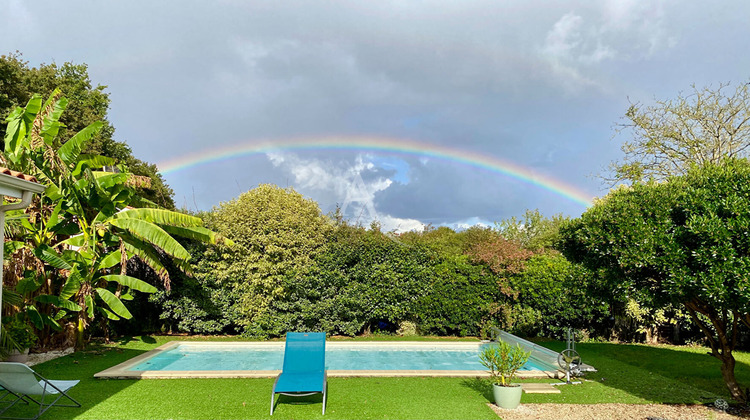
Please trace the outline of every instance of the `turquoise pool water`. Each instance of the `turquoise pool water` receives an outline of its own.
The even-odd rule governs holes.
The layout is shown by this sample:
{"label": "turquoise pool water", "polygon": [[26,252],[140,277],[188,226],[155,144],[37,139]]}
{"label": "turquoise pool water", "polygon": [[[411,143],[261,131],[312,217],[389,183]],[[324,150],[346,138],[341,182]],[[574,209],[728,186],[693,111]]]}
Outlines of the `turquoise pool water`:
{"label": "turquoise pool water", "polygon": [[[348,346],[337,343],[326,347],[326,369],[331,370],[471,370],[482,371],[486,370],[479,362],[478,356],[481,346],[394,346],[380,345],[366,346],[356,345]],[[212,371],[235,370],[281,370],[283,361],[283,346],[232,346],[184,343],[161,353],[127,369],[133,371]],[[548,370],[531,360],[522,370]]]}

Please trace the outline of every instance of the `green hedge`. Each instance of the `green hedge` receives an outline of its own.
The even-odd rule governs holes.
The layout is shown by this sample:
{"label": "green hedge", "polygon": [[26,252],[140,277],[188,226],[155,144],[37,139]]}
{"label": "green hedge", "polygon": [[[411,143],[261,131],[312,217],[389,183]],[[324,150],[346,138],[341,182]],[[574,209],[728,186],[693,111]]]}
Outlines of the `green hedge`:
{"label": "green hedge", "polygon": [[[563,329],[572,326],[596,334],[606,322],[608,306],[602,299],[586,293],[591,285],[586,272],[554,253],[536,254],[522,263],[523,269],[498,271],[500,258],[531,255],[511,242],[503,242],[503,252],[496,258],[491,255],[494,248],[482,245],[498,243],[498,233],[492,229],[475,227],[459,233],[444,227],[423,232],[398,235],[381,232],[376,225],[368,229],[322,216],[315,205],[292,190],[262,186],[203,216],[208,226],[240,244],[232,248],[192,245],[194,277],[175,275],[171,294],[157,293],[151,300],[156,303],[164,330],[203,334],[240,333],[254,337],[277,337],[288,331],[325,331],[333,335],[354,335],[371,332],[394,333],[403,328],[417,333],[433,335],[486,336],[491,325],[525,335],[559,335]],[[482,249],[487,259],[476,258],[476,249]]]}

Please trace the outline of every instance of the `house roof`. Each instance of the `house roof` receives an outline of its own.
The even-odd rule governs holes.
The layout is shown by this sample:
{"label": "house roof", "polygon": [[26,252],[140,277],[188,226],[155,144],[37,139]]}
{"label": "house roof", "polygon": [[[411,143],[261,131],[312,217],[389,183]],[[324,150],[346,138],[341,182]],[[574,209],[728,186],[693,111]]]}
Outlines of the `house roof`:
{"label": "house roof", "polygon": [[38,183],[37,179],[35,177],[28,175],[24,174],[21,172],[11,170],[7,168],[3,167],[0,166],[0,173],[25,180],[31,182]]}
{"label": "house roof", "polygon": [[11,170],[4,167],[0,167],[0,195],[18,198],[22,198],[25,192],[40,193],[44,191],[47,187],[37,181],[35,177]]}

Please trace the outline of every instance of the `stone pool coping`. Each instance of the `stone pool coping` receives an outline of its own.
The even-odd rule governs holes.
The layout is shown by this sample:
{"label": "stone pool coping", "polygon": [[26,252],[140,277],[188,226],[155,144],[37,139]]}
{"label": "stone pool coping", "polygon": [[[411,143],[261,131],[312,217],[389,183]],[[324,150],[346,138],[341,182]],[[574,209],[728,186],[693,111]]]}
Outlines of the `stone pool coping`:
{"label": "stone pool coping", "polygon": [[[123,379],[166,379],[189,378],[268,378],[277,376],[282,370],[230,370],[208,371],[136,371],[128,370],[132,367],[165,351],[170,350],[182,344],[199,345],[217,347],[230,347],[234,346],[283,349],[285,343],[281,341],[277,342],[217,342],[195,341],[171,341],[143,354],[137,356],[117,365],[95,374],[94,378]],[[328,370],[326,374],[330,377],[489,377],[488,372],[480,370]],[[471,348],[477,346],[478,342],[453,342],[449,343],[412,341],[326,341],[327,349],[338,347],[353,347],[377,347],[386,345],[390,347],[444,347],[459,348],[464,347]],[[517,376],[521,378],[558,378],[563,376],[562,371],[518,371]]]}

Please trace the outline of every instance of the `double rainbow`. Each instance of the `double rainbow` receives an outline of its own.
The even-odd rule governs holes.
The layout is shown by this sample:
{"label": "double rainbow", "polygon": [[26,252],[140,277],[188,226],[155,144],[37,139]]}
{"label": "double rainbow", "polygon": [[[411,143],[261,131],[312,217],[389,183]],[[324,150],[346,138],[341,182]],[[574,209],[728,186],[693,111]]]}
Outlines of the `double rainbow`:
{"label": "double rainbow", "polygon": [[414,157],[427,157],[461,164],[504,175],[509,177],[554,193],[581,205],[588,207],[592,205],[592,195],[570,184],[536,172],[526,167],[492,156],[450,147],[442,146],[411,140],[376,137],[348,136],[344,137],[323,137],[266,141],[252,141],[214,149],[196,152],[157,163],[161,173],[166,175],[204,164],[277,151],[332,150],[370,152],[378,152],[394,155],[402,155]]}

